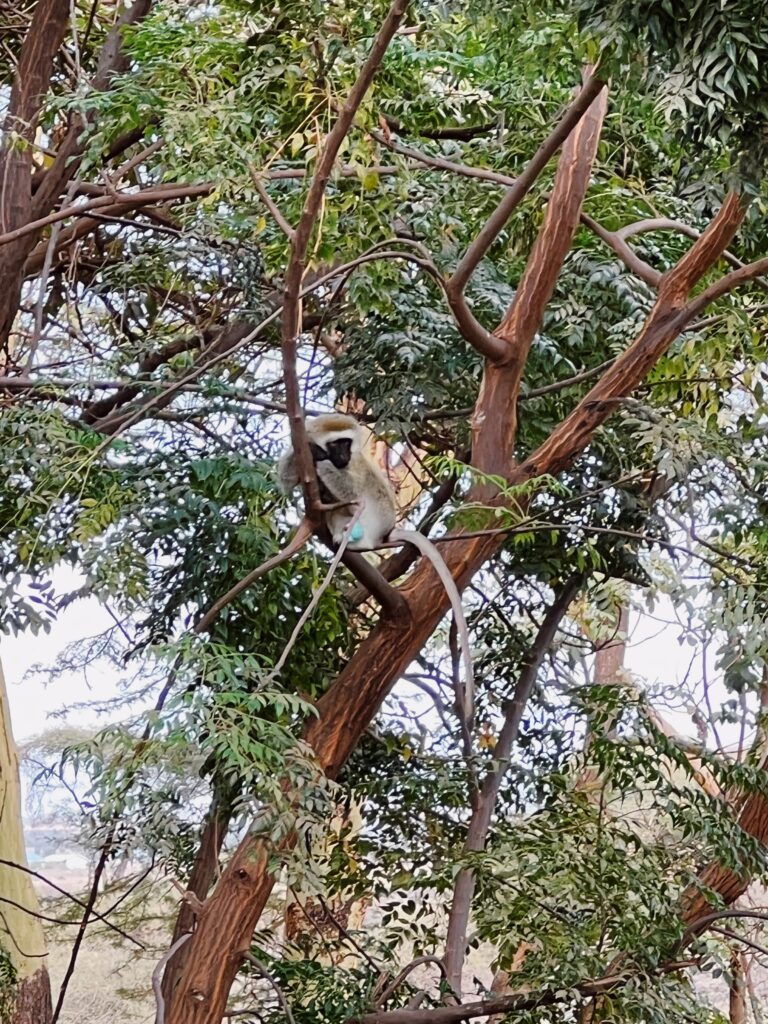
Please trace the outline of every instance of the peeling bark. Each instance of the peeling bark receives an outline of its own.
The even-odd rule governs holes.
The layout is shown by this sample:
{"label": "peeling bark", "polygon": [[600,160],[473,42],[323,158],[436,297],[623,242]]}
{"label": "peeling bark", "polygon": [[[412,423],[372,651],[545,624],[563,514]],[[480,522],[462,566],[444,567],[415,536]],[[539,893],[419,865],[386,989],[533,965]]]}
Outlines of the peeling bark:
{"label": "peeling bark", "polygon": [[16,987],[12,997],[14,1005],[6,1024],[49,1024],[52,1010],[44,932],[40,918],[34,915],[40,912],[39,902],[29,874],[22,870],[27,867],[22,820],[22,812],[17,750],[13,738],[4,678],[0,665],[0,806],[3,810],[0,825],[0,891],[8,902],[0,905],[0,950],[9,957],[16,973]]}
{"label": "peeling bark", "polygon": [[[214,795],[204,824],[186,890],[201,901],[205,900],[215,880],[219,864],[219,855],[230,823],[233,792],[229,790],[225,793]],[[187,961],[189,942],[177,949],[166,965],[162,982],[162,991],[167,1004]],[[194,930],[196,912],[190,900],[184,900],[177,916],[171,943],[172,947],[185,934]]]}

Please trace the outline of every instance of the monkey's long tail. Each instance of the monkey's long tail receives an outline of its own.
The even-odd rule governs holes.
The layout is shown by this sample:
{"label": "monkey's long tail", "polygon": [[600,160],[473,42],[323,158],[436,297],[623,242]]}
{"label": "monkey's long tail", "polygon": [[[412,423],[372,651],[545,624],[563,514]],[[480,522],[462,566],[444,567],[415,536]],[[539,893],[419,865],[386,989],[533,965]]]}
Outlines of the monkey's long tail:
{"label": "monkey's long tail", "polygon": [[395,529],[390,532],[388,539],[413,545],[431,563],[442,583],[450,600],[458,635],[461,652],[465,667],[464,698],[464,715],[468,728],[471,728],[474,712],[474,678],[468,631],[460,594],[453,578],[436,546],[426,536],[416,531]]}

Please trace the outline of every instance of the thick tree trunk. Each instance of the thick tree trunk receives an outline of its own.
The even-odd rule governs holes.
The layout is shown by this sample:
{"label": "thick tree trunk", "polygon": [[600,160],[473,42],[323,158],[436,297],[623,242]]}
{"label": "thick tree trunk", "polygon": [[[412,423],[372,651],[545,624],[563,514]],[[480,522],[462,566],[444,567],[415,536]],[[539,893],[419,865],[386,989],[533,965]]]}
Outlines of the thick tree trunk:
{"label": "thick tree trunk", "polygon": [[[187,885],[187,891],[202,902],[207,896],[216,878],[222,845],[230,823],[233,794],[231,788],[223,784],[214,794],[200,837],[200,841]],[[162,984],[163,994],[167,1004],[186,963],[188,943],[178,948],[167,964],[163,975]],[[172,938],[172,946],[183,935],[193,930],[196,914],[190,900],[184,900],[177,917]]]}
{"label": "thick tree trunk", "polygon": [[29,875],[24,870],[27,866],[22,821],[22,812],[17,750],[13,739],[4,678],[0,665],[0,806],[3,812],[0,827],[0,892],[4,898],[0,906],[0,956],[10,961],[16,979],[14,987],[4,990],[0,980],[0,1008],[6,1011],[2,1024],[49,1024],[52,1009],[44,933],[39,915],[39,903]]}

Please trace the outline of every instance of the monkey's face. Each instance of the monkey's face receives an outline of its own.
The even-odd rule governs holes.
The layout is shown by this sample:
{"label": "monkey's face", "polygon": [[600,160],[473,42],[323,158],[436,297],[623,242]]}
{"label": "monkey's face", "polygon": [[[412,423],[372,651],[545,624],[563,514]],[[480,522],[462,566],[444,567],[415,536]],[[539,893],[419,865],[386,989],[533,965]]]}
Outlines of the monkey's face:
{"label": "monkey's face", "polygon": [[347,467],[350,461],[352,445],[352,439],[347,437],[342,437],[327,442],[326,447],[328,457],[335,467],[339,469],[343,469]]}
{"label": "monkey's face", "polygon": [[323,446],[310,441],[310,449],[314,463],[325,461],[331,461],[336,468],[343,469],[347,467],[350,461],[352,450],[352,438],[338,438],[326,442]]}

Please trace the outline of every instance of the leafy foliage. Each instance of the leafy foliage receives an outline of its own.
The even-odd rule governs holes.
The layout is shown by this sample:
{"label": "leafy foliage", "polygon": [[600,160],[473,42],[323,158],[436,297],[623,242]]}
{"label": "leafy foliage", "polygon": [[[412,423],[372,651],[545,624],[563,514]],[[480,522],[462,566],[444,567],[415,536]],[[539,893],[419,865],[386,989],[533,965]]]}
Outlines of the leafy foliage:
{"label": "leafy foliage", "polygon": [[[175,878],[189,878],[204,826],[215,818],[225,856],[259,807],[258,828],[274,844],[296,832],[298,845],[271,864],[302,895],[375,904],[375,922],[361,931],[318,941],[283,948],[278,915],[265,921],[254,949],[286,994],[296,1021],[344,1022],[382,994],[376,978],[415,956],[441,957],[447,907],[459,869],[472,867],[476,880],[472,945],[523,985],[567,994],[514,1020],[554,1021],[579,1011],[578,983],[626,963],[629,983],[606,997],[602,1018],[640,1022],[714,1019],[685,974],[659,972],[681,941],[680,907],[700,865],[711,861],[764,878],[764,850],[699,783],[703,768],[724,794],[762,793],[768,563],[764,285],[759,282],[725,298],[678,340],[563,474],[508,491],[506,509],[467,501],[470,416],[484,366],[459,334],[434,278],[410,258],[423,247],[447,276],[570,98],[584,64],[600,56],[601,73],[613,72],[610,106],[584,210],[608,231],[660,218],[629,240],[650,269],[668,271],[709,221],[736,156],[754,194],[753,213],[735,247],[745,260],[765,253],[763,165],[765,12],[755,3],[586,2],[514,5],[418,3],[392,45],[339,156],[311,244],[305,281],[337,271],[304,301],[299,360],[303,404],[318,411],[347,402],[377,428],[414,524],[451,477],[451,496],[432,511],[430,529],[505,530],[505,540],[465,594],[479,689],[469,753],[456,712],[450,633],[440,630],[407,671],[335,784],[327,780],[301,735],[320,697],[369,633],[376,616],[341,570],[296,638],[292,631],[323,579],[328,554],[315,542],[232,598],[204,635],[194,633],[201,614],[285,545],[298,517],[274,489],[274,461],[286,438],[277,316],[289,243],[262,193],[295,225],[323,141],[379,26],[385,5],[227,0],[214,5],[162,0],[124,35],[130,64],[101,91],[85,91],[70,65],[91,76],[112,15],[75,4],[78,46],[69,38],[43,108],[41,164],[73,111],[88,115],[78,177],[101,191],[110,148],[127,132],[144,131],[120,158],[139,163],[114,177],[123,190],[204,183],[205,197],[100,220],[37,264],[17,317],[13,372],[28,364],[22,383],[1,392],[0,558],[3,631],[41,630],[80,596],[95,595],[114,612],[116,628],[64,651],[59,668],[85,669],[99,658],[132,675],[110,727],[65,745],[50,773],[76,785],[88,842]],[[515,457],[528,457],[637,335],[655,296],[584,223],[579,229],[526,365]],[[594,680],[593,654],[615,638],[618,611],[631,600],[634,614],[666,610],[703,668],[679,678]],[[475,317],[493,331],[512,301],[553,185],[554,160],[491,247],[466,292]],[[498,737],[537,636],[558,592],[575,577],[582,585],[540,667],[502,783],[484,850],[468,855],[464,843],[479,780],[499,768]],[[670,740],[653,714],[688,710],[700,732],[692,745]],[[284,1013],[262,973],[243,971],[265,1020]],[[697,939],[701,968],[719,970],[723,937]],[[404,1005],[422,983],[409,975],[387,1003]],[[424,1006],[438,1005],[445,994],[429,973]],[[723,696],[705,715],[710,670]],[[719,749],[735,727],[740,736],[738,758]],[[79,573],[71,587],[55,574],[64,565]]]}

